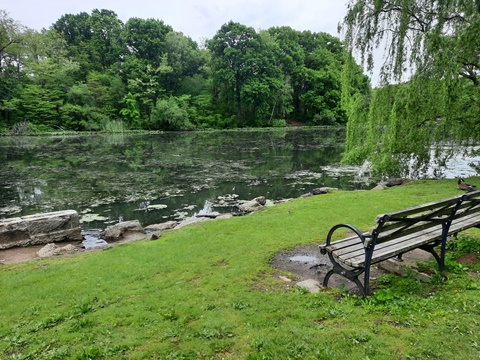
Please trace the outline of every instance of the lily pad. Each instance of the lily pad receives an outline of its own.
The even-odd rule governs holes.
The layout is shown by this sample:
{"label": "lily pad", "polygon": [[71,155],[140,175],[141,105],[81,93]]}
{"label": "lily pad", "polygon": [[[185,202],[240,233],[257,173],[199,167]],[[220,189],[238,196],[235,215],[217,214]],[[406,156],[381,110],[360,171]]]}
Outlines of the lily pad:
{"label": "lily pad", "polygon": [[96,221],[104,221],[108,220],[108,217],[105,217],[98,214],[86,214],[80,219],[80,223],[86,223]]}
{"label": "lily pad", "polygon": [[146,209],[149,210],[155,210],[164,209],[168,207],[167,205],[163,204],[157,204],[155,205],[148,205]]}

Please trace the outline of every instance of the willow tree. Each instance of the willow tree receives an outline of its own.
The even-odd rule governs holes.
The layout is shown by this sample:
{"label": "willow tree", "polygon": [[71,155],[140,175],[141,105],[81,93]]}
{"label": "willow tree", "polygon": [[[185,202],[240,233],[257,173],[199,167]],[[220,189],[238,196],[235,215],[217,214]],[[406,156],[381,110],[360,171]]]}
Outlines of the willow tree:
{"label": "willow tree", "polygon": [[[480,136],[480,88],[480,0],[350,0],[347,13],[341,26],[345,42],[351,52],[360,57],[369,70],[380,67],[380,85],[369,99],[361,99],[357,96],[345,96],[345,104],[349,117],[346,160],[358,162],[370,160],[378,172],[391,175],[416,176],[431,163],[442,160],[445,152],[440,151],[447,141],[457,149]],[[376,55],[383,46],[384,52],[382,64],[375,64]],[[348,73],[344,78],[348,90]]]}

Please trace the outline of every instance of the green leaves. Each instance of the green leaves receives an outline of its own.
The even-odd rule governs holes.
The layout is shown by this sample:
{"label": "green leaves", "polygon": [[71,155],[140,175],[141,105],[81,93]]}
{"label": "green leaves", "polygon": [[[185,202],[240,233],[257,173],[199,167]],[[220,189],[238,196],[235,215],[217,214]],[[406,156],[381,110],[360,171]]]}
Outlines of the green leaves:
{"label": "green leaves", "polygon": [[[365,1],[351,0],[342,28],[348,49],[358,51],[363,59],[373,59],[378,47],[385,46],[384,62],[379,71],[383,87],[375,92],[368,109],[360,117],[349,109],[348,159],[369,160],[378,172],[391,176],[415,176],[422,172],[428,164],[435,160],[442,161],[443,153],[437,149],[442,141],[453,141],[457,147],[478,136],[480,108],[480,60],[478,53],[480,42],[475,35],[480,28],[480,13],[475,2],[435,0],[397,0],[393,1],[373,0]],[[354,146],[362,146],[363,159],[351,155],[359,152]],[[344,97],[346,106],[351,109],[355,106]],[[437,148],[435,156],[431,157],[431,148]],[[388,82],[395,82],[396,86],[388,86]],[[372,68],[374,64],[368,61],[368,68]]]}

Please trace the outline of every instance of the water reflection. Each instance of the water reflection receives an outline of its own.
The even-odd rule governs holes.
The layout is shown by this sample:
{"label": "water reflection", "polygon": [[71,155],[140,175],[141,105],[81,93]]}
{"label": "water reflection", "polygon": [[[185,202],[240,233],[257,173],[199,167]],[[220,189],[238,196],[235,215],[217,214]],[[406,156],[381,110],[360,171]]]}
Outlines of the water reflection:
{"label": "water reflection", "polygon": [[282,130],[169,133],[151,135],[132,134],[55,137],[0,138],[0,217],[9,217],[54,210],[73,209],[84,215],[84,229],[103,228],[108,224],[124,220],[138,219],[145,225],[193,215],[202,210],[207,201],[212,204],[210,211],[229,212],[229,203],[222,200],[229,197],[246,200],[259,196],[265,196],[272,200],[299,196],[315,187],[328,186],[344,189],[369,188],[373,185],[371,181],[360,178],[358,168],[339,167],[345,134],[343,129]]}

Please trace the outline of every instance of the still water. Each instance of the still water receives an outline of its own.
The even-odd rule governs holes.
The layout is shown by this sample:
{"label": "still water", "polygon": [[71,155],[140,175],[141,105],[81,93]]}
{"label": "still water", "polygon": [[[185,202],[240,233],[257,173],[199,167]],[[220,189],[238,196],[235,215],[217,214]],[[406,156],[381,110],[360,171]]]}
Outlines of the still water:
{"label": "still water", "polygon": [[229,200],[250,200],[260,195],[273,200],[300,196],[313,188],[326,186],[342,189],[355,189],[370,188],[375,185],[372,180],[366,180],[359,168],[339,166],[344,149],[345,129],[282,129],[280,130],[193,132],[173,132],[149,135],[141,134],[35,137],[0,137],[0,218],[19,216],[40,212],[73,209],[81,213],[83,229],[103,229],[109,224],[138,218],[143,225],[181,219],[199,212],[208,204],[216,212],[229,212]]}

